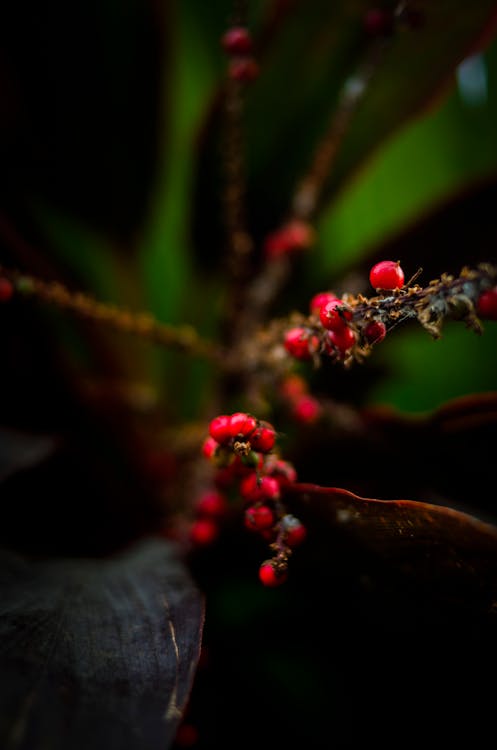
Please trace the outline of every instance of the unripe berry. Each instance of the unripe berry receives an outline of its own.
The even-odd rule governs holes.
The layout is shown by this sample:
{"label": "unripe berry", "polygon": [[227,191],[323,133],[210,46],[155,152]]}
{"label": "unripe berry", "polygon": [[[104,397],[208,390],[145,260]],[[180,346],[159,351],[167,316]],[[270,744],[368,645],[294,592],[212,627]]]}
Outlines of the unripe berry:
{"label": "unripe berry", "polygon": [[196,546],[206,546],[215,541],[219,534],[219,530],[217,524],[210,518],[198,518],[192,525],[190,532],[190,541]]}
{"label": "unripe berry", "polygon": [[293,252],[308,249],[313,244],[315,235],[312,227],[305,222],[296,219],[289,222],[276,231],[267,236],[264,247],[267,256],[271,258],[286,255]]}
{"label": "unripe berry", "polygon": [[257,420],[249,414],[238,412],[231,415],[230,420],[230,428],[231,436],[235,437],[239,436],[243,438],[247,438],[254,431],[257,426]]}
{"label": "unripe berry", "polygon": [[307,535],[307,531],[305,527],[298,518],[290,514],[286,514],[281,520],[281,527],[285,533],[285,542],[289,547],[293,547],[297,546],[303,542]]}
{"label": "unripe berry", "polygon": [[197,515],[206,517],[217,518],[221,517],[226,513],[228,506],[225,496],[214,490],[203,492],[196,502],[195,508]]}
{"label": "unripe berry", "polygon": [[280,489],[279,484],[275,478],[268,476],[258,478],[256,474],[252,473],[240,481],[240,494],[246,501],[255,502],[269,500],[277,500],[280,496]]}
{"label": "unripe berry", "polygon": [[476,309],[477,314],[482,318],[490,320],[497,320],[497,286],[481,294],[477,302]]}
{"label": "unripe berry", "polygon": [[214,438],[209,435],[204,441],[202,447],[202,455],[206,458],[210,460],[214,457],[219,446],[219,444]]}
{"label": "unripe berry", "polygon": [[308,330],[302,327],[296,327],[286,331],[284,338],[284,345],[289,354],[295,358],[301,360],[307,360],[312,357],[312,353],[318,350],[319,346],[319,340],[317,336],[310,334]]}
{"label": "unripe berry", "polygon": [[292,414],[297,421],[303,424],[310,424],[315,422],[321,414],[322,410],[320,403],[313,396],[305,395],[298,400],[297,400],[292,409]]}
{"label": "unripe berry", "polygon": [[228,55],[246,55],[250,53],[253,47],[252,40],[249,30],[246,27],[240,26],[230,28],[226,31],[221,40],[222,47]]}
{"label": "unripe berry", "polygon": [[259,67],[256,61],[251,57],[237,57],[230,61],[228,73],[231,79],[243,83],[249,83],[255,80],[259,74]]}
{"label": "unripe berry", "polygon": [[4,277],[0,277],[0,302],[5,302],[10,301],[14,293],[14,288],[12,282],[8,279]]}
{"label": "unripe berry", "polygon": [[326,329],[340,332],[347,326],[346,321],[350,321],[352,318],[352,313],[348,310],[343,309],[339,310],[344,304],[342,300],[336,299],[325,304],[320,310],[319,316],[322,324]]}
{"label": "unripe berry", "polygon": [[337,332],[332,330],[327,333],[328,339],[326,348],[329,353],[334,353],[337,349],[340,354],[344,354],[354,346],[356,340],[355,335],[351,328],[346,327],[341,331]]}
{"label": "unripe berry", "polygon": [[259,567],[259,579],[266,587],[275,587],[285,582],[287,578],[287,574],[286,570],[277,570],[272,560],[267,560]]}
{"label": "unripe berry", "polygon": [[373,266],[370,272],[369,279],[372,286],[376,289],[392,290],[397,288],[401,288],[404,284],[404,274],[399,262],[386,260],[378,263]]}
{"label": "unripe berry", "polygon": [[250,444],[254,450],[263,453],[268,453],[273,449],[276,439],[276,433],[273,426],[268,423],[260,423],[256,430],[250,435]]}
{"label": "unripe berry", "polygon": [[385,324],[381,321],[373,320],[366,325],[363,331],[364,339],[370,344],[374,344],[380,342],[385,338],[386,334],[386,328]]}
{"label": "unripe berry", "polygon": [[259,531],[271,528],[274,525],[275,517],[273,512],[267,505],[261,504],[252,506],[246,509],[244,516],[244,522],[246,527],[250,530]]}
{"label": "unripe berry", "polygon": [[313,296],[310,302],[309,309],[310,307],[310,313],[316,315],[314,316],[319,316],[321,310],[325,305],[338,299],[335,294],[331,292],[325,291],[327,292],[320,292]]}
{"label": "unripe berry", "polygon": [[221,445],[228,442],[231,437],[231,418],[226,415],[221,415],[211,420],[209,427],[209,435]]}

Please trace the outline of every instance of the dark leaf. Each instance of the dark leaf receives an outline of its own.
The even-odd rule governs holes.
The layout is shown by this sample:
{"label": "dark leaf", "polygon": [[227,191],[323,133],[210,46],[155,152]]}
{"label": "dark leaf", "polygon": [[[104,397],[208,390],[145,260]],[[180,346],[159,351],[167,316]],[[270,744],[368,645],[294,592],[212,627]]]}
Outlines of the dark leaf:
{"label": "dark leaf", "polygon": [[0,744],[3,750],[89,750],[165,750],[171,743],[188,698],[199,654],[203,617],[202,599],[173,548],[159,540],[145,542],[122,555],[102,560],[75,560],[31,561],[6,553],[1,556],[0,603]]}

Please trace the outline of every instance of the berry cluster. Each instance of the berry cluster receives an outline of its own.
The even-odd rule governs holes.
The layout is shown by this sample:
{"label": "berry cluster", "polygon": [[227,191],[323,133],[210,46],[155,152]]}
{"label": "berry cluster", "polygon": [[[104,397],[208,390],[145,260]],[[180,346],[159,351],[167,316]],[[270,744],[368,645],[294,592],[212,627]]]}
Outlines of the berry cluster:
{"label": "berry cluster", "polygon": [[253,44],[251,35],[248,29],[243,26],[234,26],[226,31],[221,40],[222,46],[229,58],[228,75],[230,79],[243,83],[248,83],[256,79],[259,74],[259,67],[252,54],[253,48]]}
{"label": "berry cluster", "polygon": [[306,539],[306,527],[293,515],[288,513],[282,499],[286,487],[297,480],[296,470],[289,462],[282,460],[274,450],[277,434],[273,426],[246,413],[238,412],[231,415],[221,415],[214,418],[209,424],[209,435],[203,442],[202,453],[215,467],[214,482],[216,490],[207,492],[200,497],[196,504],[196,519],[192,528],[191,539],[196,544],[207,544],[217,537],[217,522],[228,506],[230,494],[242,499],[244,508],[244,524],[247,530],[259,534],[268,543],[274,555],[262,563],[258,576],[265,586],[274,587],[286,581],[288,560],[293,549]]}

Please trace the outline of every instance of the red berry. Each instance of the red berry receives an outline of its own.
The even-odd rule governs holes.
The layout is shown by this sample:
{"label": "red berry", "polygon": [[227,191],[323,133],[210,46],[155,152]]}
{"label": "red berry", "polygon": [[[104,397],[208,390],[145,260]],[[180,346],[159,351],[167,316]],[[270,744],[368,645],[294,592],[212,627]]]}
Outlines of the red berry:
{"label": "red berry", "polygon": [[219,531],[217,524],[210,518],[198,518],[192,525],[190,531],[190,539],[193,544],[197,546],[206,546],[212,543],[218,537]]}
{"label": "red berry", "polygon": [[230,78],[239,82],[246,83],[254,81],[259,76],[259,67],[256,61],[251,57],[238,57],[231,60],[228,73]]}
{"label": "red berry", "polygon": [[318,351],[319,345],[319,340],[317,336],[311,335],[309,331],[302,327],[296,327],[286,331],[284,338],[284,345],[289,354],[299,360],[309,360],[312,356],[312,352]]}
{"label": "red berry", "polygon": [[226,444],[231,438],[231,418],[226,415],[221,415],[211,420],[209,427],[209,435],[220,444]]}
{"label": "red berry", "polygon": [[276,479],[280,485],[296,482],[297,478],[297,472],[291,463],[283,460],[272,457],[274,459],[267,464],[266,469],[268,474]]}
{"label": "red berry", "polygon": [[285,582],[287,578],[287,574],[286,570],[277,571],[272,560],[267,560],[259,567],[259,579],[266,587],[275,587]]}
{"label": "red berry", "polygon": [[8,279],[4,277],[0,277],[0,302],[5,302],[9,301],[12,297],[14,293],[14,288],[12,282]]}
{"label": "red berry", "polygon": [[326,347],[329,353],[336,352],[337,349],[339,353],[343,354],[349,350],[354,345],[356,340],[355,335],[351,328],[346,327],[341,331],[328,331],[328,341]]}
{"label": "red berry", "polygon": [[376,289],[392,290],[404,286],[404,274],[400,266],[399,262],[385,260],[375,264],[371,269],[369,277],[371,285]]}
{"label": "red berry", "polygon": [[338,299],[334,293],[330,292],[319,292],[312,298],[309,305],[311,314],[319,316],[321,310],[325,305]]}
{"label": "red berry", "polygon": [[221,44],[228,55],[245,55],[251,52],[253,47],[251,35],[247,28],[240,26],[236,27],[233,27],[227,30],[221,40]]}
{"label": "red berry", "polygon": [[281,526],[285,533],[285,542],[289,547],[293,547],[297,546],[303,542],[307,535],[307,530],[300,520],[293,515],[287,514],[281,520]]}
{"label": "red berry", "polygon": [[274,525],[275,519],[273,511],[266,505],[261,504],[252,506],[246,509],[244,516],[244,522],[246,527],[250,530],[258,531],[268,529]]}
{"label": "red berry", "polygon": [[252,473],[240,481],[240,493],[244,499],[253,502],[268,500],[275,500],[280,498],[280,489],[279,484],[275,478],[268,476],[258,478],[256,474]]}
{"label": "red berry", "polygon": [[394,21],[393,14],[389,11],[375,8],[368,10],[364,17],[364,27],[367,33],[372,36],[380,36],[389,35],[393,32],[394,26]]}
{"label": "red berry", "polygon": [[319,315],[321,323],[326,329],[336,331],[341,331],[347,326],[346,321],[351,320],[352,318],[352,313],[348,310],[342,309],[341,311],[339,308],[343,307],[344,303],[339,299],[334,299],[325,304],[320,310]]}
{"label": "red berry", "polygon": [[280,385],[280,392],[282,397],[290,401],[296,400],[307,393],[307,385],[305,380],[301,376],[294,374],[286,377]]}
{"label": "red berry", "polygon": [[220,444],[209,435],[204,441],[202,447],[202,453],[205,458],[209,459],[213,458]]}
{"label": "red berry", "polygon": [[482,318],[490,320],[497,320],[497,286],[481,294],[477,302],[476,309],[477,314]]}
{"label": "red berry", "polygon": [[266,422],[260,423],[256,430],[250,435],[250,444],[253,449],[262,453],[268,453],[273,449],[276,439],[276,433],[273,426]]}
{"label": "red berry", "polygon": [[295,419],[299,422],[305,424],[309,424],[315,422],[321,414],[321,406],[315,398],[309,395],[305,395],[298,400],[293,406],[292,413]]}
{"label": "red berry", "polygon": [[237,412],[232,415],[230,419],[230,429],[232,437],[240,436],[244,438],[248,437],[253,432],[257,426],[257,420],[253,417],[245,413]]}
{"label": "red berry", "polygon": [[224,495],[214,490],[203,492],[203,494],[198,498],[195,506],[195,510],[199,516],[202,516],[215,518],[224,515],[228,507],[227,501]]}
{"label": "red berry", "polygon": [[285,255],[296,251],[308,249],[313,243],[315,237],[313,228],[305,222],[297,220],[292,220],[267,237],[264,245],[265,249],[266,255],[272,258]]}
{"label": "red berry", "polygon": [[369,322],[364,329],[363,334],[366,341],[370,344],[374,344],[380,342],[385,339],[386,333],[386,326],[382,321],[374,320]]}

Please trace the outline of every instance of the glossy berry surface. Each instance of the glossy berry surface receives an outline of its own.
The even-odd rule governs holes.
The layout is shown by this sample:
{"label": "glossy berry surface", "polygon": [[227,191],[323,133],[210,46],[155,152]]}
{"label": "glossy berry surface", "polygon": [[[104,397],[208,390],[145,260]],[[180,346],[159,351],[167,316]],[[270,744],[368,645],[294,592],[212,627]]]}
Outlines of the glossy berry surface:
{"label": "glossy berry surface", "polygon": [[257,420],[252,416],[242,412],[238,412],[231,415],[230,420],[230,427],[231,435],[234,437],[241,436],[239,437],[247,438],[254,431],[257,426]]}
{"label": "glossy berry surface", "polygon": [[231,28],[226,31],[221,40],[222,47],[228,55],[246,55],[250,53],[253,47],[252,40],[249,30],[245,27],[241,26],[237,26]]}
{"label": "glossy berry surface", "polygon": [[195,509],[198,515],[202,516],[215,518],[223,516],[228,508],[228,504],[225,496],[219,492],[213,490],[211,491],[207,491],[199,497],[196,503]]}
{"label": "glossy berry surface", "polygon": [[317,351],[319,346],[319,341],[317,336],[309,335],[308,331],[302,327],[296,327],[286,331],[284,338],[284,345],[289,354],[295,358],[301,360],[309,360],[312,356],[312,352]]}
{"label": "glossy berry surface", "polygon": [[476,307],[477,316],[489,320],[497,320],[497,287],[495,287],[483,293],[479,298]]}
{"label": "glossy berry surface", "polygon": [[240,481],[240,495],[246,500],[254,502],[279,499],[280,495],[280,486],[276,479],[270,476],[264,476],[259,479],[254,472]]}
{"label": "glossy berry surface", "polygon": [[311,300],[309,305],[310,313],[319,316],[321,310],[325,305],[339,299],[331,292],[325,291],[327,292],[320,292],[313,296]]}
{"label": "glossy berry surface", "polygon": [[363,333],[365,340],[370,344],[374,344],[383,341],[386,335],[386,327],[384,323],[380,321],[371,321],[365,326]]}
{"label": "glossy berry surface", "polygon": [[258,531],[270,528],[274,525],[275,519],[273,511],[266,505],[261,504],[252,506],[246,509],[244,519],[245,526],[250,530]]}
{"label": "glossy berry surface", "polygon": [[287,577],[286,571],[284,571],[277,573],[273,564],[269,559],[268,561],[263,562],[259,569],[259,579],[266,587],[275,587],[280,585],[286,581]]}
{"label": "glossy berry surface", "polygon": [[254,450],[263,453],[268,453],[273,449],[276,439],[276,433],[273,427],[267,423],[263,423],[250,435],[250,444]]}
{"label": "glossy berry surface", "polygon": [[373,266],[370,272],[369,279],[372,286],[376,289],[392,290],[403,286],[404,282],[404,274],[398,262],[386,260],[378,263]]}
{"label": "glossy berry surface", "polygon": [[319,316],[322,324],[327,330],[340,331],[346,326],[346,321],[352,320],[352,313],[349,311],[344,309],[340,309],[344,304],[340,299],[335,299],[325,304],[320,310]]}
{"label": "glossy berry surface", "polygon": [[248,83],[254,81],[259,76],[259,67],[256,61],[251,57],[239,57],[231,60],[228,72],[230,79],[243,83]]}
{"label": "glossy berry surface", "polygon": [[307,535],[307,530],[300,520],[293,515],[287,514],[281,520],[281,526],[285,533],[285,541],[288,546],[293,547],[300,545],[305,539]]}
{"label": "glossy berry surface", "polygon": [[215,521],[210,518],[198,518],[192,525],[190,531],[190,541],[196,546],[206,546],[214,542],[218,536],[219,530]]}
{"label": "glossy berry surface", "polygon": [[214,418],[209,425],[209,433],[212,438],[220,444],[224,444],[229,441],[232,436],[231,431],[231,417],[226,415],[221,415]]}
{"label": "glossy berry surface", "polygon": [[213,458],[220,444],[213,438],[209,435],[204,441],[202,445],[202,454],[205,458],[209,459]]}
{"label": "glossy berry surface", "polygon": [[9,301],[12,297],[14,293],[14,289],[13,285],[10,280],[4,277],[0,277],[0,302],[5,302]]}
{"label": "glossy berry surface", "polygon": [[356,340],[355,335],[351,328],[346,327],[342,330],[337,332],[332,330],[328,332],[328,343],[327,348],[330,353],[337,351],[342,354],[343,354],[350,350],[355,343]]}

